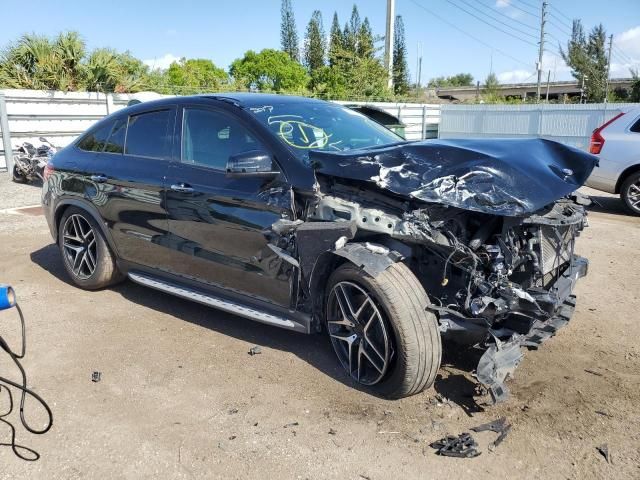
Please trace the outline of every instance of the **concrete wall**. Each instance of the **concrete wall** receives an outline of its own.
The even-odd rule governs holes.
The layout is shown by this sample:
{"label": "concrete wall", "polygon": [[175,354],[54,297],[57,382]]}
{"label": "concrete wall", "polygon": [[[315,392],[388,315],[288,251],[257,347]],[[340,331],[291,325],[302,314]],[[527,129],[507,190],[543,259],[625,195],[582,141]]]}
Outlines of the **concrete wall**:
{"label": "concrete wall", "polygon": [[[5,98],[12,149],[26,141],[36,145],[41,145],[37,137],[44,136],[56,146],[66,146],[92,125],[106,115],[125,107],[130,99],[137,98],[142,100],[161,97],[153,93],[127,94],[108,94],[85,92],[71,92],[41,91],[8,89],[0,91]],[[337,102],[344,104],[367,104],[376,106],[397,117],[406,125],[406,137],[411,140],[436,137],[438,124],[440,116],[439,105],[391,103]],[[4,155],[4,146],[0,135],[0,169],[5,169],[7,164]]]}
{"label": "concrete wall", "polygon": [[439,129],[439,138],[476,138],[491,137],[495,138],[506,137],[544,137],[583,149],[587,149],[592,131],[606,121],[619,113],[621,109],[634,106],[640,108],[640,104],[557,104],[540,104],[538,105],[442,105]]}

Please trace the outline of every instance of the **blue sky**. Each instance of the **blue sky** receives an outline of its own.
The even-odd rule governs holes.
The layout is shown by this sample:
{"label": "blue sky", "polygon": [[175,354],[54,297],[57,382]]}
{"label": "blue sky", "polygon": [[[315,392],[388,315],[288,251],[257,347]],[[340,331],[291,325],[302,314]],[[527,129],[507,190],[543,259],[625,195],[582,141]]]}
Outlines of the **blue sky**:
{"label": "blue sky", "polygon": [[[192,1],[170,1],[156,0],[91,2],[75,0],[63,0],[54,7],[52,2],[33,0],[26,1],[0,0],[0,10],[6,15],[0,34],[0,45],[5,45],[23,33],[34,32],[50,35],[70,29],[79,31],[90,48],[106,46],[127,51],[155,66],[166,66],[173,58],[186,57],[210,58],[217,65],[225,68],[247,49],[279,48],[280,0]],[[417,44],[422,43],[423,59],[422,78],[425,83],[430,77],[468,72],[482,81],[492,68],[502,82],[533,81],[537,56],[537,20],[535,11],[541,0],[396,0],[396,12],[404,18],[411,74],[415,76]],[[568,70],[556,53],[559,40],[566,42],[569,18],[580,17],[587,29],[601,21],[609,34],[613,32],[615,45],[611,76],[629,76],[628,67],[640,68],[640,0],[548,0],[550,7],[548,47],[551,52],[546,52],[542,68],[551,70],[552,79],[570,78]],[[333,12],[337,11],[342,24],[348,20],[354,2],[350,0],[292,0],[301,39],[313,10],[318,9],[323,13],[325,31],[329,30]],[[386,0],[358,0],[357,4],[362,18],[368,17],[376,34],[384,34]],[[489,15],[522,32],[493,21],[496,26],[532,43],[528,44],[495,29],[471,15],[462,11],[460,7],[490,22]]]}

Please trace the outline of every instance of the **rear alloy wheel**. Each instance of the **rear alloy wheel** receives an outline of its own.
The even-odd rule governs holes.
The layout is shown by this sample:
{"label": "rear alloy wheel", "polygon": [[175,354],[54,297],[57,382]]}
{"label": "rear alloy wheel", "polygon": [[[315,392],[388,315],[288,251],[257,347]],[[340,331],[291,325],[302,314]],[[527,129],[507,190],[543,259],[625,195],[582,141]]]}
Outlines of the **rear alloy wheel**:
{"label": "rear alloy wheel", "polygon": [[403,263],[393,264],[374,278],[352,263],[345,263],[335,270],[329,278],[325,302],[325,318],[327,330],[335,352],[341,364],[353,380],[371,389],[374,393],[390,398],[401,398],[419,393],[433,384],[440,364],[441,356],[441,342],[436,316],[426,309],[429,305],[427,294],[411,270]]}
{"label": "rear alloy wheel", "polygon": [[120,280],[124,277],[118,272],[114,257],[107,244],[100,229],[92,217],[84,211],[71,206],[64,214],[59,225],[59,246],[63,259],[64,266],[74,283],[82,288],[91,290],[105,287]]}
{"label": "rear alloy wheel", "polygon": [[632,174],[622,183],[620,195],[628,211],[635,215],[640,215],[640,171]]}

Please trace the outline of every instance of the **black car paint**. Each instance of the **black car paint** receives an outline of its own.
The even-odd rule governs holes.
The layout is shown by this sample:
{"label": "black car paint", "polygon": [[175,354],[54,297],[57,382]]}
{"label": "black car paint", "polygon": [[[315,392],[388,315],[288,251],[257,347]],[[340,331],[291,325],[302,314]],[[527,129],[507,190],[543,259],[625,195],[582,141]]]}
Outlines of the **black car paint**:
{"label": "black car paint", "polygon": [[309,157],[316,171],[321,174],[367,182],[404,197],[485,213],[506,216],[520,216],[538,211],[559,198],[570,194],[584,183],[597,163],[597,157],[571,147],[544,139],[502,139],[498,142],[490,139],[440,140],[408,143],[366,151],[331,152],[313,151]]}

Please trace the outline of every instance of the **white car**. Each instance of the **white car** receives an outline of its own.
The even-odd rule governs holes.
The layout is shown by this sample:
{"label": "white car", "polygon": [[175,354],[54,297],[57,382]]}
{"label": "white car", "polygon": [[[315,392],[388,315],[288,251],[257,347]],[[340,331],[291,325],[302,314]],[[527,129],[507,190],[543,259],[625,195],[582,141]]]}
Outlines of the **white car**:
{"label": "white car", "polygon": [[620,194],[622,200],[629,211],[634,214],[640,216],[640,108],[631,108],[623,111],[592,132],[590,144],[590,152],[600,158],[599,167],[594,169],[586,184],[590,187],[610,193]]}

